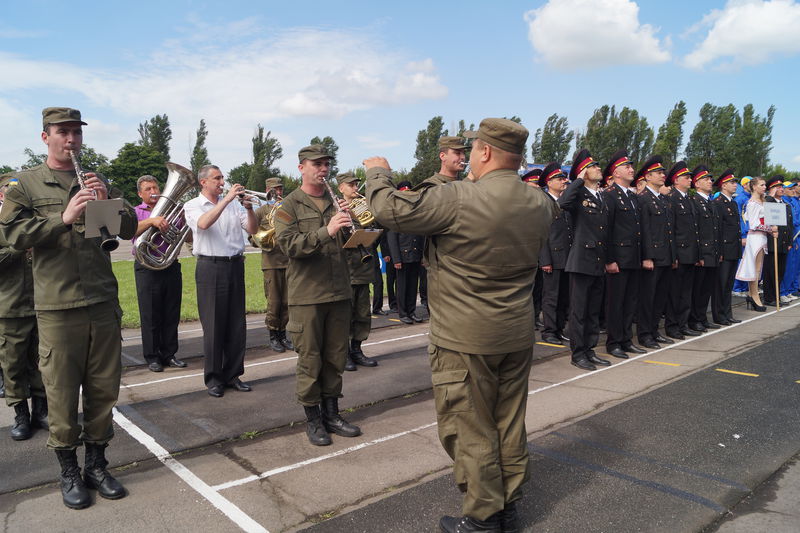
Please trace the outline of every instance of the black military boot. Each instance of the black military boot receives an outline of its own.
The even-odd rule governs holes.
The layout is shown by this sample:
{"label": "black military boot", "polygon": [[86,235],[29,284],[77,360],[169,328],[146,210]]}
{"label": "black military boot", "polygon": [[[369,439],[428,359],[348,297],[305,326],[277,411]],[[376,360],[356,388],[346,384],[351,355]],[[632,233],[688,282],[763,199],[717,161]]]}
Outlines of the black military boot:
{"label": "black military boot", "polygon": [[37,427],[45,430],[49,429],[48,416],[48,406],[46,397],[32,396],[32,408],[31,423],[32,427]]}
{"label": "black military boot", "polygon": [[86,486],[97,490],[99,495],[104,498],[114,500],[122,498],[127,495],[127,491],[107,470],[108,463],[105,457],[105,449],[108,444],[94,444],[86,443],[86,453],[84,469],[84,477]]}
{"label": "black military boot", "polygon": [[31,418],[29,408],[27,402],[27,398],[21,402],[14,405],[15,415],[15,422],[10,432],[12,439],[17,441],[26,440],[31,437]]}
{"label": "black military boot", "polygon": [[283,353],[286,349],[282,343],[279,337],[279,333],[277,330],[273,330],[269,329],[269,345],[272,350],[279,353]]}
{"label": "black military boot", "polygon": [[362,341],[358,341],[353,338],[350,343],[350,350],[349,352],[350,358],[355,364],[368,367],[374,367],[378,365],[377,361],[376,361],[365,356],[361,348]]}
{"label": "black military boot", "polygon": [[294,346],[291,340],[287,338],[286,334],[286,330],[281,330],[277,333],[279,333],[279,339],[281,343],[286,349],[287,350],[292,351],[294,350]]}
{"label": "black military boot", "polygon": [[357,368],[352,358],[352,354],[348,353],[346,357],[345,365],[344,370],[347,371],[355,371],[358,369]]}
{"label": "black military boot", "polygon": [[332,397],[323,398],[322,404],[323,410],[323,423],[327,431],[346,437],[355,437],[361,435],[360,428],[345,421],[339,414],[338,402],[338,398]]}
{"label": "black military boot", "polygon": [[323,446],[330,445],[332,441],[329,435],[323,426],[320,410],[319,406],[304,406],[304,408],[307,420],[307,435],[311,444],[318,446]]}
{"label": "black military boot", "polygon": [[439,525],[442,532],[447,533],[471,533],[475,532],[490,533],[502,533],[499,517],[500,513],[496,513],[484,521],[473,518],[468,516],[458,517],[445,516],[441,518]]}
{"label": "black military boot", "polygon": [[1,367],[0,370],[0,398],[5,398],[5,388],[4,375]]}
{"label": "black military boot", "polygon": [[514,501],[509,503],[506,503],[504,509],[498,513],[501,527],[501,533],[520,533],[518,515]]}
{"label": "black military boot", "polygon": [[56,450],[57,457],[61,466],[60,484],[61,484],[62,497],[64,505],[72,509],[82,509],[88,507],[91,503],[91,499],[80,473],[80,469],[78,465],[76,450]]}

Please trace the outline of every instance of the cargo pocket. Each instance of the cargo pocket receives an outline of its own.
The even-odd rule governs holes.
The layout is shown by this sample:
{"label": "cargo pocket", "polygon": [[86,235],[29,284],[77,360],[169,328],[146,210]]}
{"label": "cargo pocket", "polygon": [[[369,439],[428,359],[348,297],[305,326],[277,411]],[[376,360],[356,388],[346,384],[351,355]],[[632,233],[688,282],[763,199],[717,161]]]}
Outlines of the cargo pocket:
{"label": "cargo pocket", "polygon": [[4,336],[0,335],[0,358],[4,357],[4,355],[6,340]]}
{"label": "cargo pocket", "polygon": [[286,326],[286,331],[293,333],[302,333],[303,329],[303,324],[298,322],[290,321],[289,321]]}
{"label": "cargo pocket", "polygon": [[451,370],[435,372],[432,375],[436,409],[438,415],[472,411],[473,406],[468,381],[468,370],[462,369],[460,370]]}
{"label": "cargo pocket", "polygon": [[40,345],[38,351],[38,367],[41,374],[43,383],[45,388],[54,386],[50,379],[50,373],[48,370],[52,363],[52,348]]}

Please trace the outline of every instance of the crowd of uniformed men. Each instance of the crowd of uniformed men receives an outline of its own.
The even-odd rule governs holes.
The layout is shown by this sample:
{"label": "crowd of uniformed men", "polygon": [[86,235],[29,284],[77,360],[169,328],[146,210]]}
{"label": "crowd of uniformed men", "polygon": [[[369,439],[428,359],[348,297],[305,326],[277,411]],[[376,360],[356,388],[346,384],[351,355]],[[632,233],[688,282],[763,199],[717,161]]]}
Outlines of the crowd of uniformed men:
{"label": "crowd of uniformed men", "polygon": [[[417,283],[426,308],[429,285],[431,327],[429,352],[440,440],[454,461],[456,482],[464,493],[464,517],[442,517],[443,531],[518,531],[515,503],[529,472],[524,418],[535,325],[542,310],[541,341],[558,346],[569,340],[573,365],[589,371],[611,363],[594,351],[605,328],[607,354],[620,358],[738,322],[730,310],[734,276],[748,230],[742,223],[743,192],[730,169],[714,179],[704,165],[691,170],[680,160],[667,171],[658,155],[648,158],[637,171],[623,149],[602,167],[585,149],[577,152],[567,177],[558,161],[518,177],[528,130],[506,119],[485,119],[473,133],[467,179],[457,179],[466,166],[467,138],[443,137],[439,143],[440,171],[413,189],[395,186],[387,160],[367,158],[366,200],[379,226],[390,232],[388,255],[343,246],[360,226],[347,207],[359,197],[359,179],[349,171],[338,176],[340,199],[326,185],[333,158],[322,145],[309,145],[298,152],[301,186],[284,198],[279,178],[265,182],[278,201],[256,209],[239,184],[224,192],[220,168],[210,164],[199,171],[200,196],[186,204],[184,223],[191,227],[205,356],[205,382],[210,396],[223,397],[226,387],[246,392],[252,387],[238,378],[244,373],[243,234],[274,228],[273,244],[261,247],[270,348],[298,352],[296,398],[306,411],[308,440],[315,445],[331,444],[330,433],[353,438],[362,432],[339,414],[343,370],[379,364],[362,352],[373,312],[385,314],[380,284],[371,302],[369,285],[381,280],[380,260],[398,275],[397,308],[404,323],[422,321],[415,313]],[[112,500],[128,493],[108,472],[104,451],[113,434],[111,415],[120,383],[120,311],[109,257],[96,239],[84,238],[84,211],[88,201],[120,196],[102,177],[87,173],[80,184],[68,152],[80,150],[83,132],[80,111],[67,108],[45,108],[42,138],[49,151],[46,163],[3,180],[0,219],[0,351],[7,404],[15,409],[14,440],[29,439],[33,427],[49,429],[48,447],[54,449],[60,462],[63,501],[71,509],[90,505],[87,487]],[[145,357],[152,372],[187,364],[176,358],[181,278],[179,262],[156,271],[135,265]],[[777,177],[769,181],[769,196],[786,206],[789,223],[781,235],[781,303],[796,298],[800,255],[792,237],[800,220],[794,184]],[[134,238],[150,227],[166,232],[167,221],[151,214],[161,190],[153,176],[143,176],[136,185],[143,204],[123,209],[120,238]],[[75,447],[87,446],[82,477]],[[83,424],[78,423],[79,393],[83,401]]]}

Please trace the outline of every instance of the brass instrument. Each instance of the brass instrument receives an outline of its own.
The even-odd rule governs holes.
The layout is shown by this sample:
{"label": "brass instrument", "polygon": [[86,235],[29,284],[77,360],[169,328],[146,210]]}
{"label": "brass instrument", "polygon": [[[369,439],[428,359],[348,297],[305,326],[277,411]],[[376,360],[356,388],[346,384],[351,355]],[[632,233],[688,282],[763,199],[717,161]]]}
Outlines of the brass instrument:
{"label": "brass instrument", "polygon": [[[338,202],[338,197],[334,192],[327,179],[323,179],[323,182],[330,197],[332,202],[338,213],[344,212],[344,211]],[[349,212],[345,212],[350,220],[349,225],[341,229],[346,242],[351,237],[355,228],[352,218]],[[374,257],[367,251],[363,245],[358,245],[358,249],[361,254],[361,258],[360,259],[362,263],[369,263]]]}
{"label": "brass instrument", "polygon": [[[256,233],[251,236],[251,240],[255,246],[265,251],[269,251],[273,250],[276,244],[275,237],[275,229],[274,222],[277,211],[281,207],[283,200],[273,189],[266,193],[257,193],[259,197],[263,196],[268,202],[274,200],[273,205]],[[244,191],[248,193],[255,191]]]}
{"label": "brass instrument", "polygon": [[[134,251],[137,260],[145,267],[152,270],[163,270],[170,266],[178,256],[190,230],[184,218],[182,197],[201,187],[196,177],[190,170],[169,161],[166,165],[168,172],[168,176],[164,189],[151,213],[152,217],[161,216],[165,218],[169,225],[168,230],[164,233],[153,227],[149,228],[135,240]],[[159,249],[165,243],[169,244],[164,252]]]}
{"label": "brass instrument", "polygon": [[[119,242],[116,236],[111,235],[106,227],[104,226],[99,228],[101,237],[102,238],[101,247],[105,251],[110,252],[115,250],[119,247]],[[80,189],[83,190],[87,188],[86,183],[86,172],[83,170],[78,158],[78,154],[73,150],[69,150],[69,154],[76,172],[77,179]],[[97,198],[97,190],[92,189],[95,201]]]}
{"label": "brass instrument", "polygon": [[349,209],[355,216],[361,226],[366,228],[375,222],[375,217],[370,211],[364,196],[358,194],[358,196],[351,201],[349,205]]}

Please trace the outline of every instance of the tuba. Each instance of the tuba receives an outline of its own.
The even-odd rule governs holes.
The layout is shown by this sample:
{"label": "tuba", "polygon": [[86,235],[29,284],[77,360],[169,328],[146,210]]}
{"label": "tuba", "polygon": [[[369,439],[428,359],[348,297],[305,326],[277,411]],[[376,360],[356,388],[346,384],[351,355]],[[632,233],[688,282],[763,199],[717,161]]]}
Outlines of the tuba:
{"label": "tuba", "polygon": [[[134,249],[136,259],[144,266],[152,270],[163,270],[170,266],[178,256],[190,230],[184,218],[182,197],[200,187],[195,175],[189,170],[180,165],[169,162],[165,164],[168,170],[168,176],[164,189],[151,213],[151,217],[162,216],[168,221],[169,227],[166,233],[162,233],[155,228],[149,228],[136,239]],[[167,246],[165,252],[160,249],[166,242]]]}

